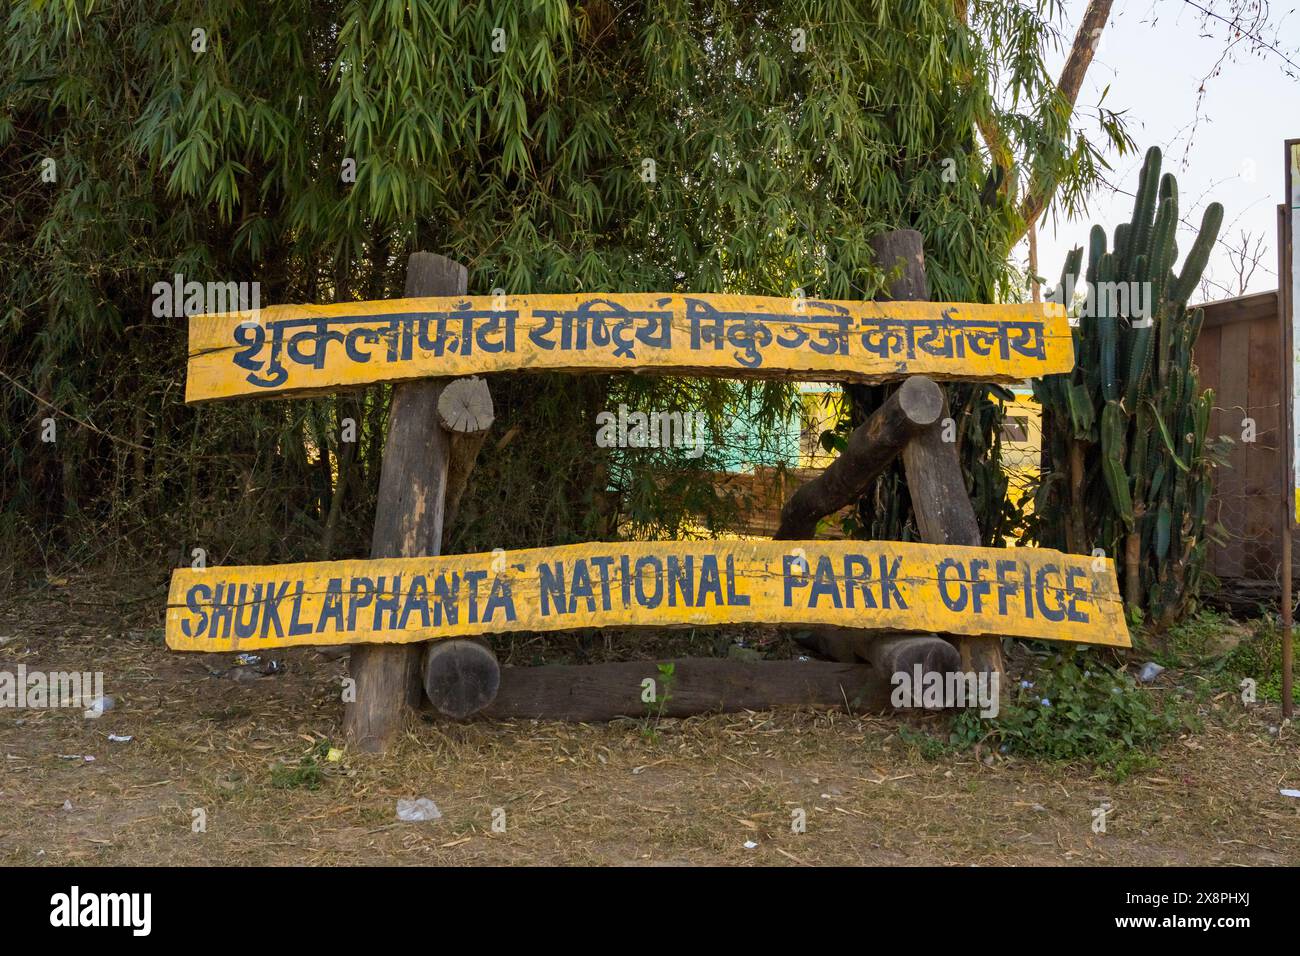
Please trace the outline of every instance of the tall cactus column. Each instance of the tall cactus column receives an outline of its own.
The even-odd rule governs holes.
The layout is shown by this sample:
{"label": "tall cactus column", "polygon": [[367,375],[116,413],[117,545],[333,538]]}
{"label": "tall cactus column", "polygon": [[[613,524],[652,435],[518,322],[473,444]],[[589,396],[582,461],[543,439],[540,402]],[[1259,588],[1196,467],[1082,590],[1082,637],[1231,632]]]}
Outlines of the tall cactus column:
{"label": "tall cactus column", "polygon": [[[1048,471],[1035,504],[1040,543],[1083,554],[1099,548],[1119,564],[1127,608],[1150,617],[1158,628],[1177,620],[1196,593],[1208,540],[1205,520],[1215,467],[1224,461],[1222,443],[1207,436],[1213,393],[1201,391],[1192,355],[1203,314],[1186,306],[1202,275],[1223,220],[1223,207],[1215,202],[1207,207],[1196,239],[1180,271],[1175,271],[1179,214],[1177,183],[1172,174],[1160,175],[1161,151],[1151,148],[1142,169],[1131,221],[1117,226],[1109,250],[1106,230],[1095,225],[1090,234],[1083,313],[1075,330],[1076,367],[1070,375],[1049,376],[1035,383],[1035,394],[1044,407],[1044,450]],[[1082,248],[1069,253],[1054,297],[1069,307],[1083,257]]]}

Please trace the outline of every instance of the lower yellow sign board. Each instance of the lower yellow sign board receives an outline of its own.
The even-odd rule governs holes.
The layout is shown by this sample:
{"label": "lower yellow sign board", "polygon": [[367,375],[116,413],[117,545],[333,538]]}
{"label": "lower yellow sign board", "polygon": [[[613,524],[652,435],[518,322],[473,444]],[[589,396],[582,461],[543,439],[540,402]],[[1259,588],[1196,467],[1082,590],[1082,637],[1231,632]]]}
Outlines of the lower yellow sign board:
{"label": "lower yellow sign board", "polygon": [[959,635],[1004,635],[1124,647],[1131,646],[1112,562],[1105,559],[1033,549],[992,549],[877,541],[672,541],[599,543],[465,555],[175,570],[171,581],[166,624],[167,646],[182,651],[239,651],[288,646],[412,642],[479,634],[609,627],[703,626],[747,623],[820,625],[938,632]]}

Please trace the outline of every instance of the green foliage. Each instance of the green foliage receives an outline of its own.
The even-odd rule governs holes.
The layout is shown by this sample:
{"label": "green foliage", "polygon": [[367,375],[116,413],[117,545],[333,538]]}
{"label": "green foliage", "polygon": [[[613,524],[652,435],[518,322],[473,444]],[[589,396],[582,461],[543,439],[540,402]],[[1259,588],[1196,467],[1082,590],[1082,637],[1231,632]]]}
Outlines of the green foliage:
{"label": "green foliage", "polygon": [[897,732],[900,740],[905,744],[915,749],[923,759],[930,761],[939,760],[953,751],[954,747],[944,740],[901,723]]}
{"label": "green foliage", "polygon": [[[264,305],[400,295],[406,253],[427,248],[468,264],[471,293],[684,290],[870,299],[884,285],[866,241],[879,231],[906,226],[923,232],[934,297],[985,302],[1010,293],[1006,252],[1020,230],[1016,203],[1029,175],[1057,184],[1068,207],[1097,179],[1097,150],[1071,126],[1044,64],[1057,4],[989,0],[958,9],[948,0],[865,4],[655,0],[641,3],[328,0],[182,5],[15,0],[0,45],[0,268],[0,438],[8,452],[0,467],[0,538],[48,560],[87,562],[113,554],[179,563],[197,543],[224,561],[263,562],[364,553],[378,474],[389,388],[307,400],[184,406],[185,320],[152,315],[151,286],[179,272],[196,281],[259,281]],[[617,458],[594,446],[594,416],[626,394],[661,403],[690,403],[716,416],[749,400],[736,383],[616,382],[606,377],[498,376],[492,386],[499,417],[450,547],[520,546],[613,536],[626,521],[645,534],[675,532],[695,513],[707,527],[724,528],[731,504],[712,495],[708,457]],[[996,168],[976,136],[984,120],[1003,131]],[[60,418],[57,454],[41,442],[36,424],[48,414]],[[359,424],[355,448],[337,440],[344,417]],[[57,183],[38,181],[44,157],[57,161]],[[769,407],[789,397],[776,385],[761,389]],[[354,184],[339,175],[345,159],[356,160]],[[206,50],[195,52],[194,29],[206,29]],[[1103,134],[1125,145],[1113,118]]]}
{"label": "green foliage", "polygon": [[[1226,439],[1207,435],[1214,393],[1200,390],[1193,352],[1203,313],[1186,308],[1222,224],[1223,208],[1215,202],[1207,207],[1196,239],[1180,271],[1176,273],[1178,208],[1177,184],[1172,174],[1160,175],[1161,153],[1154,146],[1146,155],[1131,222],[1118,225],[1110,251],[1104,229],[1092,227],[1085,279],[1093,291],[1091,315],[1081,316],[1074,333],[1076,364],[1073,372],[1034,381],[1035,396],[1043,405],[1044,465],[1029,531],[1041,545],[1084,554],[1098,549],[1114,559],[1130,616],[1158,631],[1168,627],[1194,606],[1212,531],[1206,520],[1215,467],[1225,463]],[[1083,249],[1068,254],[1057,296],[1064,299],[1080,273]],[[1150,321],[1142,321],[1138,302],[1145,301]]]}
{"label": "green foliage", "polygon": [[665,708],[672,698],[672,690],[676,681],[675,662],[659,662],[657,668],[656,695],[652,701],[648,701],[645,718],[641,722],[641,731],[643,738],[650,742],[658,742],[658,728]]}
{"label": "green foliage", "polygon": [[1159,698],[1156,691],[1140,687],[1128,673],[1089,659],[1088,650],[1059,654],[1033,674],[1033,681],[1024,681],[1004,698],[998,716],[982,720],[974,710],[963,711],[954,720],[950,742],[964,748],[983,741],[1016,756],[1042,760],[1079,761],[1110,769],[1120,776],[1147,763],[1154,748],[1184,727],[1187,719],[1175,698]]}
{"label": "green foliage", "polygon": [[[1212,675],[1221,675],[1231,690],[1238,691],[1242,680],[1248,678],[1255,681],[1257,699],[1279,705],[1282,700],[1282,637],[1280,628],[1275,620],[1269,618],[1258,621],[1250,634],[1208,671]],[[1292,698],[1294,703],[1300,704],[1300,667],[1293,663]]]}
{"label": "green foliage", "polygon": [[301,759],[295,767],[281,762],[274,765],[271,772],[271,786],[276,789],[303,789],[314,791],[319,789],[325,776],[315,757],[308,756]]}

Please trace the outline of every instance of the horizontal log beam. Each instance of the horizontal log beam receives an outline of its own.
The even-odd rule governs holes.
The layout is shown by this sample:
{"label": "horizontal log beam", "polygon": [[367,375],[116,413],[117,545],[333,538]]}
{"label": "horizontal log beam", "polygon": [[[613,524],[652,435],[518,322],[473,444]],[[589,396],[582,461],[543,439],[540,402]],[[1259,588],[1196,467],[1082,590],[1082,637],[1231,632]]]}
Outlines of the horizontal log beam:
{"label": "horizontal log beam", "polygon": [[[748,662],[703,658],[673,660],[674,676],[667,681],[655,661],[503,668],[496,699],[479,714],[494,719],[518,718],[597,722],[623,717],[681,717],[704,713],[795,707],[824,709],[848,707],[855,711],[882,711],[888,707],[888,688],[869,666],[826,662],[784,661]],[[654,680],[658,703],[643,700],[646,679]]]}

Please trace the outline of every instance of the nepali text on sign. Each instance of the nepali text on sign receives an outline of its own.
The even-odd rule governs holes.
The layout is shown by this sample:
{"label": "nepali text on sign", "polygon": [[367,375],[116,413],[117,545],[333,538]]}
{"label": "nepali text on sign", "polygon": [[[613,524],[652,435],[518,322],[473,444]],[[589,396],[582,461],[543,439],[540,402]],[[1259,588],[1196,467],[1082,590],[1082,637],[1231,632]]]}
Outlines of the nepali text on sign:
{"label": "nepali text on sign", "polygon": [[186,400],[192,402],[251,395],[313,392],[376,382],[521,370],[592,372],[633,371],[877,382],[923,373],[936,378],[1011,382],[1072,369],[1072,339],[1063,308],[1053,303],[996,305],[911,302],[848,302],[723,295],[649,294],[413,298],[316,306],[296,305],[191,317]]}

